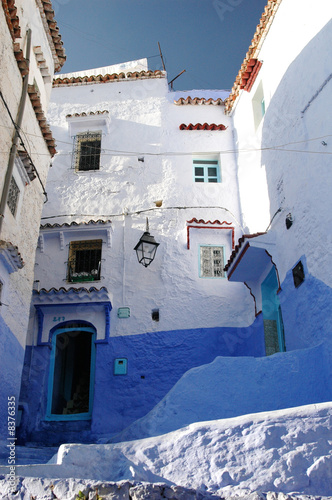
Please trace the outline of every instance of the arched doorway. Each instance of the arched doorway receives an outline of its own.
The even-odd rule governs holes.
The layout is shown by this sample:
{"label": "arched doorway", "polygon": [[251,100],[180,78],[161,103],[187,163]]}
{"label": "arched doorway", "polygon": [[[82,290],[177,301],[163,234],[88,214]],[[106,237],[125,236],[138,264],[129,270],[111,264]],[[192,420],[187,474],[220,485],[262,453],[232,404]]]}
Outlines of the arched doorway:
{"label": "arched doorway", "polygon": [[48,392],[47,417],[52,420],[68,420],[87,419],[91,418],[93,397],[95,358],[95,346],[94,342],[96,335],[96,329],[86,322],[71,322],[60,325],[53,331],[52,340],[52,349]]}

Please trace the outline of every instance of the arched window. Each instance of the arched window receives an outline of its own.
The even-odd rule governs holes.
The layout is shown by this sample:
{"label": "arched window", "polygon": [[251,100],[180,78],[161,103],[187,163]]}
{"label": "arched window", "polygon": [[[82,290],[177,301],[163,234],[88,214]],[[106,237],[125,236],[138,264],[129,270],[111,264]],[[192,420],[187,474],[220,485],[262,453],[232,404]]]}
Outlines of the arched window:
{"label": "arched window", "polygon": [[91,418],[93,397],[95,357],[95,346],[94,342],[96,335],[96,331],[94,327],[86,322],[70,322],[58,326],[53,333],[52,340],[52,349],[48,393],[47,418],[53,420],[70,420],[87,419]]}

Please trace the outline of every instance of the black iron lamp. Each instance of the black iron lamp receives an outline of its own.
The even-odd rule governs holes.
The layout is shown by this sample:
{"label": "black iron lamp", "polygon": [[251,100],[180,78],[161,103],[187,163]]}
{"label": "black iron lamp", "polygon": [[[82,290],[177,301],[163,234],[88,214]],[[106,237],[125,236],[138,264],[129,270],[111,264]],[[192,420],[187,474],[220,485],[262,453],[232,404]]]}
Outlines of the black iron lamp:
{"label": "black iron lamp", "polygon": [[148,217],[146,220],[146,230],[141,237],[134,249],[136,252],[138,260],[144,267],[148,267],[151,263],[154,260],[157,248],[160,245],[155,240],[153,236],[151,236],[149,232]]}

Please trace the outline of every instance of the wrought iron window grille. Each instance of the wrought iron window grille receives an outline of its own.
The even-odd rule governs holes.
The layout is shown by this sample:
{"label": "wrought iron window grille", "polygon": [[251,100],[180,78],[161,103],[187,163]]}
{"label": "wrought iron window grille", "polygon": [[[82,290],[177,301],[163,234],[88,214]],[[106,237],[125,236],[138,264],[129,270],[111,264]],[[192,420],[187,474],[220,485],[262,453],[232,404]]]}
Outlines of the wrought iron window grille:
{"label": "wrought iron window grille", "polygon": [[20,192],[20,190],[13,176],[12,177],[10,183],[8,195],[7,204],[11,213],[15,218]]}
{"label": "wrought iron window grille", "polygon": [[77,134],[74,138],[74,143],[72,159],[72,168],[76,171],[82,171],[99,170],[100,168],[101,144],[102,132],[86,132]]}
{"label": "wrought iron window grille", "polygon": [[88,240],[84,241],[75,241],[70,243],[69,248],[69,256],[67,264],[67,282],[84,282],[99,281],[101,278],[101,262],[105,259],[101,259],[102,244],[102,240]]}
{"label": "wrought iron window grille", "polygon": [[224,264],[224,248],[221,246],[200,246],[200,277],[205,278],[221,278],[225,277]]}

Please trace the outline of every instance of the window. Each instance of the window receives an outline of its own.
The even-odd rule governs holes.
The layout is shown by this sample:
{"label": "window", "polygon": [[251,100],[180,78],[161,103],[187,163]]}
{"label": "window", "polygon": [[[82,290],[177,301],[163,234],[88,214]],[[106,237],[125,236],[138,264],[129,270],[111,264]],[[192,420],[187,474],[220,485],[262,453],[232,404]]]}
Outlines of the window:
{"label": "window", "polygon": [[100,166],[101,142],[101,132],[84,132],[86,133],[81,133],[75,136],[74,147],[73,162],[74,160],[74,167],[76,171],[82,171],[99,170]]}
{"label": "window", "polygon": [[19,200],[20,190],[16,182],[14,177],[12,176],[10,183],[8,195],[7,204],[11,213],[15,217],[17,212],[18,200]]}
{"label": "window", "polygon": [[194,182],[204,182],[215,183],[220,182],[219,167],[218,160],[214,159],[193,159],[194,177]]}
{"label": "window", "polygon": [[264,95],[262,82],[260,82],[254,95],[252,102],[255,127],[256,128],[257,128],[265,114],[265,99]]}
{"label": "window", "polygon": [[292,270],[294,285],[297,288],[302,284],[305,279],[305,274],[303,265],[301,261],[300,260]]}
{"label": "window", "polygon": [[221,278],[225,277],[224,264],[225,266],[224,257],[224,246],[215,246],[209,245],[207,246],[200,246],[200,269],[199,276],[202,278]]}
{"label": "window", "polygon": [[85,241],[75,241],[70,243],[68,265],[67,280],[70,282],[76,282],[95,281],[100,279],[101,263],[101,258],[102,240],[89,240]]}

